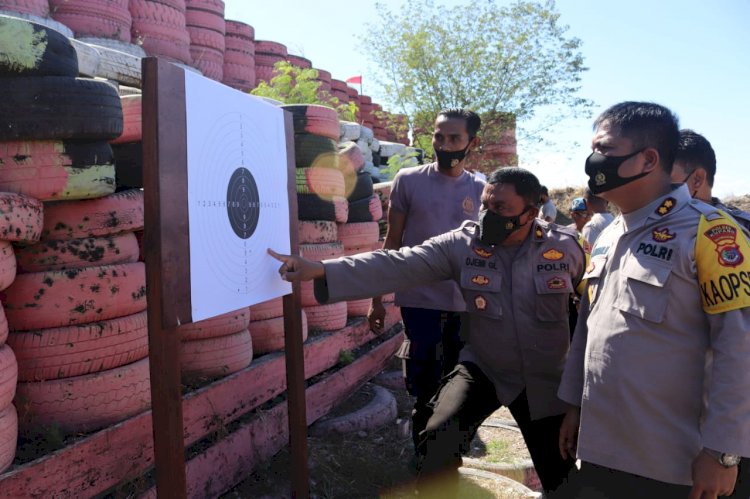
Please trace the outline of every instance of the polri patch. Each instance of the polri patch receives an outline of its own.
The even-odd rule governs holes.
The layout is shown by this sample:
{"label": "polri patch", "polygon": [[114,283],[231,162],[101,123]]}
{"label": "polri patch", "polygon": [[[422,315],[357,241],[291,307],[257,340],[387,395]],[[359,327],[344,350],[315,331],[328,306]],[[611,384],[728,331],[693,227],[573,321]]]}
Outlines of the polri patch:
{"label": "polri patch", "polygon": [[671,240],[675,238],[676,234],[665,227],[666,228],[657,228],[652,231],[652,237],[654,241],[659,242],[666,242]]}
{"label": "polri patch", "polygon": [[483,286],[487,286],[490,282],[489,278],[483,275],[479,274],[476,274],[478,275],[474,275],[471,279],[471,282],[477,285]]}
{"label": "polri patch", "polygon": [[485,311],[487,307],[487,300],[481,295],[477,295],[474,300],[474,302],[475,306],[478,311]]}
{"label": "polri patch", "polygon": [[676,204],[676,200],[672,197],[668,197],[657,207],[655,211],[658,215],[663,216],[667,215],[674,208]]}
{"label": "polri patch", "polygon": [[556,261],[561,259],[564,257],[564,253],[554,248],[553,248],[544,252],[542,255],[545,260]]}
{"label": "polri patch", "polygon": [[657,258],[666,261],[671,261],[674,251],[671,247],[654,243],[646,242],[640,242],[636,250],[636,255],[645,255]]}
{"label": "polri patch", "polygon": [[720,265],[728,267],[735,267],[739,265],[744,261],[744,257],[736,241],[737,237],[737,229],[729,224],[718,224],[705,231],[704,235],[710,239],[715,245],[715,250],[718,255],[718,260]]}

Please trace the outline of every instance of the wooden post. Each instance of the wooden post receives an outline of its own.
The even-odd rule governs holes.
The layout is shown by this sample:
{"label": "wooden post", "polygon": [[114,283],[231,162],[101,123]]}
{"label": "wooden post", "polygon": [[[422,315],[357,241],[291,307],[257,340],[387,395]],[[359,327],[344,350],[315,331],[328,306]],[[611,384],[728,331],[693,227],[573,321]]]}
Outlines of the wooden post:
{"label": "wooden post", "polygon": [[180,342],[175,325],[191,320],[191,301],[189,285],[167,291],[162,289],[162,275],[189,275],[189,236],[188,231],[186,119],[184,77],[180,68],[153,57],[143,58],[142,69],[144,90],[142,103],[143,125],[143,163],[145,218],[144,245],[147,285],[150,372],[157,493],[160,499],[186,498],[186,482],[179,352]]}
{"label": "wooden post", "polygon": [[[293,283],[292,287],[293,293],[283,297],[288,415],[290,442],[292,482],[291,496],[296,499],[307,499],[309,495],[309,480],[308,459],[304,361],[301,310],[300,283]],[[298,254],[299,247],[298,238],[298,218],[295,164],[295,154],[292,115],[285,111],[285,123],[288,172],[290,250],[292,254]]]}

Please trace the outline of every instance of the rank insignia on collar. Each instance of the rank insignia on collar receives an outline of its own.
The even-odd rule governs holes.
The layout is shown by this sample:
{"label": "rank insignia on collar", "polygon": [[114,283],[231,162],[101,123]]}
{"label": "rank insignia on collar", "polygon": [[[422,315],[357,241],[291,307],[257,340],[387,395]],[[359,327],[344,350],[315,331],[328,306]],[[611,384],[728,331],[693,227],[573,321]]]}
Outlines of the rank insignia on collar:
{"label": "rank insignia on collar", "polygon": [[473,249],[475,253],[479,256],[483,258],[488,258],[492,256],[493,252],[490,250],[484,248],[478,247],[474,247]]}
{"label": "rank insignia on collar", "polygon": [[539,239],[541,239],[543,236],[543,232],[541,228],[539,227],[538,226],[535,230],[535,237]]}
{"label": "rank insignia on collar", "polygon": [[566,286],[565,280],[558,276],[556,276],[551,279],[547,281],[547,285],[548,289],[552,289],[555,290],[560,289],[564,289]]}
{"label": "rank insignia on collar", "polygon": [[744,261],[744,257],[736,241],[737,235],[737,229],[731,225],[725,224],[719,224],[704,232],[704,235],[714,242],[718,256],[719,264],[723,266],[734,267],[738,266]]}
{"label": "rank insignia on collar", "polygon": [[486,286],[490,283],[490,279],[487,277],[483,275],[475,275],[471,278],[471,282],[478,285],[482,286]]}
{"label": "rank insignia on collar", "polygon": [[655,211],[658,215],[663,216],[669,213],[673,209],[676,204],[676,200],[672,197],[668,197],[663,201]]}
{"label": "rank insignia on collar", "polygon": [[564,253],[554,248],[553,248],[544,252],[542,255],[545,260],[556,261],[561,259],[564,257]]}
{"label": "rank insignia on collar", "polygon": [[474,300],[474,302],[475,306],[478,311],[482,311],[486,310],[487,306],[487,300],[481,295],[477,295]]}
{"label": "rank insignia on collar", "polygon": [[672,232],[667,228],[658,228],[652,231],[652,236],[653,240],[657,242],[664,242],[669,241],[675,238],[676,234]]}

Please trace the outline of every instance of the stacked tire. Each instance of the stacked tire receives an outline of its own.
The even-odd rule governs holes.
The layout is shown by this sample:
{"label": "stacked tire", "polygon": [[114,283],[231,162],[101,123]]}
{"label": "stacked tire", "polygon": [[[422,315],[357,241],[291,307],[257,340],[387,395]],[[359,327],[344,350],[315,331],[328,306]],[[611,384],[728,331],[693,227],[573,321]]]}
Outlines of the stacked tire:
{"label": "stacked tire", "polygon": [[38,17],[47,17],[49,14],[49,0],[0,0],[0,10],[11,13],[18,14],[25,14]]}
{"label": "stacked tire", "polygon": [[219,81],[223,80],[225,45],[226,23],[224,17],[224,2],[220,0],[186,0],[186,12],[185,16],[187,29],[190,39],[190,53],[194,66],[198,69],[207,77]]}
{"label": "stacked tire", "polygon": [[116,185],[118,190],[138,189],[143,187],[142,138],[142,94],[138,93],[120,97],[123,114],[123,134],[111,141],[115,162]]}
{"label": "stacked tire", "polygon": [[118,40],[124,42],[131,42],[132,17],[129,8],[129,0],[50,0],[49,5],[52,18],[73,30],[76,37],[86,36]]}
{"label": "stacked tire", "polygon": [[261,81],[270,82],[275,74],[274,66],[277,62],[286,61],[288,53],[286,46],[277,42],[256,40],[255,43],[255,74],[257,84]]}
{"label": "stacked tire", "polygon": [[331,73],[325,70],[315,68],[318,73],[317,80],[320,84],[318,91],[319,93],[319,97],[324,97],[330,94],[332,87],[332,80]]}
{"label": "stacked tire", "polygon": [[[252,338],[254,354],[257,356],[277,351],[283,350],[285,345],[285,341],[283,309],[283,299],[280,297],[249,307],[251,319],[248,326],[248,329]],[[303,343],[308,338],[308,327],[306,313],[302,309],[302,327]]]}
{"label": "stacked tire", "polygon": [[347,91],[348,87],[347,83],[343,81],[335,79],[331,79],[331,95],[337,99],[338,99],[341,104],[345,104],[349,102],[349,95]]}
{"label": "stacked tire", "polygon": [[132,26],[131,35],[133,40],[142,46],[146,53],[151,56],[159,56],[171,61],[191,65],[192,61],[190,50],[190,37],[186,24],[186,7],[185,0],[162,0],[158,1],[142,0],[129,0],[129,9],[132,16]]}
{"label": "stacked tire", "polygon": [[223,83],[234,88],[244,91],[248,91],[254,88],[256,83],[255,64],[255,36],[253,26],[237,21],[227,20],[225,24],[225,47],[223,71]]}

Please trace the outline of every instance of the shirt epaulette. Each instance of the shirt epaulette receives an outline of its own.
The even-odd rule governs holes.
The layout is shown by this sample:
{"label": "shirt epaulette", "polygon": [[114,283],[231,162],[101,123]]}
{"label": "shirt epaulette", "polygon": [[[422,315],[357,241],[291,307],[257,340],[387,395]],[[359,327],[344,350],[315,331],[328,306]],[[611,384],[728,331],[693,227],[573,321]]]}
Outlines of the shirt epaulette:
{"label": "shirt epaulette", "polygon": [[697,211],[701,214],[705,216],[708,221],[712,221],[723,217],[720,211],[714,207],[702,201],[695,199],[693,199],[687,204],[692,208]]}
{"label": "shirt epaulette", "polygon": [[563,226],[558,225],[550,222],[549,226],[549,230],[561,233],[571,237],[572,238],[577,240],[578,234],[576,230]]}

